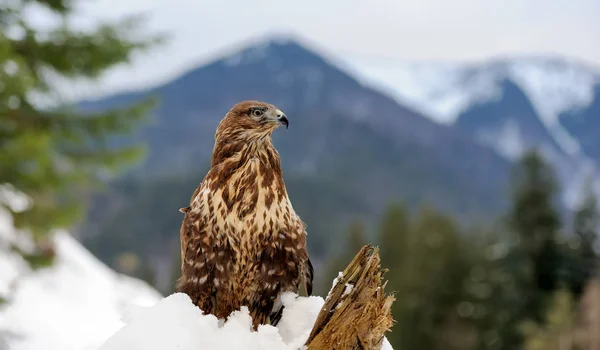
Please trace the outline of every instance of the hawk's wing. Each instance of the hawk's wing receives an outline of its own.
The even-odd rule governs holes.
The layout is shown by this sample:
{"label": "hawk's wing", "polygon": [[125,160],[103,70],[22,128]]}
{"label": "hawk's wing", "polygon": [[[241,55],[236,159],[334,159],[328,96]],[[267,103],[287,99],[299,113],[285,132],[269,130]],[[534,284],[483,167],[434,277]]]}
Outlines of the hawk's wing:
{"label": "hawk's wing", "polygon": [[[233,272],[234,252],[228,241],[218,239],[218,232],[214,230],[213,224],[214,218],[213,213],[200,210],[194,206],[207,207],[206,203],[215,200],[215,195],[220,195],[207,191],[209,184],[204,181],[195,191],[190,202],[190,206],[180,209],[185,215],[180,229],[182,262],[182,278],[178,281],[176,290],[187,294],[197,306],[201,308],[204,312],[213,314],[220,318],[226,317],[231,311],[240,308],[233,296],[230,276]],[[202,197],[196,198],[199,194]]]}
{"label": "hawk's wing", "polygon": [[303,282],[308,297],[312,295],[313,272],[313,267],[307,253],[306,248],[298,249],[298,239],[305,240],[306,236],[303,222],[298,218],[296,239],[292,239],[290,233],[280,233],[279,236],[281,247],[277,249],[267,247],[262,251],[260,264],[262,273],[261,279],[268,288],[263,289],[261,302],[265,304],[263,310],[271,325],[276,326],[281,318],[284,307],[281,303],[280,298],[280,292],[288,290],[294,290],[297,294],[300,286]]}
{"label": "hawk's wing", "polygon": [[[309,257],[306,262],[301,269],[301,273],[307,295],[308,296],[312,296],[313,273],[314,275],[313,267]],[[270,315],[270,324],[276,327],[281,318],[284,308],[279,299],[274,304],[273,311]]]}
{"label": "hawk's wing", "polygon": [[189,234],[186,234],[186,224],[187,214],[191,207],[192,202],[203,187],[205,182],[204,181],[196,188],[191,197],[189,206],[180,208],[178,212],[184,213],[184,219],[182,220],[182,224],[180,228],[180,233],[181,255],[181,266],[183,269],[183,264],[185,256],[185,250],[187,246],[188,242]]}
{"label": "hawk's wing", "polygon": [[187,240],[185,232],[186,230],[185,226],[186,218],[185,216],[190,209],[190,206],[182,208],[178,210],[183,213],[184,213],[184,218],[182,222],[182,224],[180,228],[180,236],[181,254],[180,259],[181,257],[181,268],[183,268],[183,264],[185,256],[185,248],[187,245]]}
{"label": "hawk's wing", "polygon": [[303,274],[304,281],[306,293],[307,293],[307,297],[312,295],[313,284],[313,280],[314,272],[312,264],[310,258],[307,258],[306,265],[305,263]]}

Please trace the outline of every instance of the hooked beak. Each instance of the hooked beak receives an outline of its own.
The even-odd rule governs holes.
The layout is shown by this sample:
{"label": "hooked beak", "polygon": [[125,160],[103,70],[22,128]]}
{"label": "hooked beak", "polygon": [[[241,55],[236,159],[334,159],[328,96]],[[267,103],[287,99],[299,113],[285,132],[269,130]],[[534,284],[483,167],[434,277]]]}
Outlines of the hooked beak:
{"label": "hooked beak", "polygon": [[286,127],[286,129],[287,129],[289,125],[289,121],[286,115],[280,110],[276,108],[271,112],[270,117],[270,121],[277,123]]}
{"label": "hooked beak", "polygon": [[285,114],[281,113],[278,113],[277,118],[277,120],[280,124],[285,126],[286,128],[287,129],[289,125],[289,122]]}
{"label": "hooked beak", "polygon": [[280,110],[276,108],[273,108],[268,111],[265,115],[265,117],[262,121],[271,124],[272,123],[285,126],[287,130],[289,125],[289,121],[286,115]]}

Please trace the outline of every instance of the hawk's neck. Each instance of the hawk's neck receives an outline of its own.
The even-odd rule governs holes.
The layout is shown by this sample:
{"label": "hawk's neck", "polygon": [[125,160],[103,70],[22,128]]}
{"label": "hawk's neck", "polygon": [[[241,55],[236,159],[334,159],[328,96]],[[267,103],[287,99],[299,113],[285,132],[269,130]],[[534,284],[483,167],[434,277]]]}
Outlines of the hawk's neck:
{"label": "hawk's neck", "polygon": [[[257,203],[262,203],[260,210],[264,211],[260,220],[264,219],[264,215],[271,217],[275,220],[278,215],[283,215],[283,213],[275,211],[283,206],[274,204],[289,201],[283,180],[278,153],[270,141],[262,144],[247,143],[241,144],[228,144],[219,150],[216,146],[216,151],[213,156],[213,166],[207,178],[211,190],[219,195],[225,205],[224,210],[237,212],[240,219],[250,215],[257,216]],[[292,209],[288,208],[288,216]]]}
{"label": "hawk's neck", "polygon": [[274,147],[270,138],[266,138],[262,140],[251,142],[240,142],[234,143],[216,142],[213,153],[211,166],[214,168],[219,168],[219,173],[228,175],[249,168],[249,163],[258,161],[259,165],[259,171],[262,173],[270,173],[281,178],[282,174],[279,154]]}

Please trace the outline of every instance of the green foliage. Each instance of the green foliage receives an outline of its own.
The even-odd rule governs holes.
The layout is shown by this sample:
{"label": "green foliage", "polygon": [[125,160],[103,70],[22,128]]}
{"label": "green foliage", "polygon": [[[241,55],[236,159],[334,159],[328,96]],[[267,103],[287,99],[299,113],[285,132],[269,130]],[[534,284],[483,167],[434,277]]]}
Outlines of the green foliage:
{"label": "green foliage", "polygon": [[[565,308],[571,308],[569,298],[578,298],[585,283],[592,274],[583,275],[582,271],[592,272],[592,266],[584,267],[578,251],[572,249],[572,239],[568,239],[567,244],[562,244],[559,236],[562,226],[559,212],[553,207],[558,188],[552,170],[536,152],[528,152],[515,167],[512,185],[513,193],[513,202],[507,221],[510,235],[505,238],[503,244],[508,249],[503,257],[489,263],[486,269],[506,278],[494,281],[490,284],[493,292],[486,303],[491,316],[478,325],[481,334],[493,332],[497,340],[494,345],[490,343],[480,343],[483,348],[511,349],[516,348],[537,349],[553,342],[562,330],[557,330],[555,323],[556,313],[565,312]],[[586,216],[591,219],[593,210],[588,208]],[[566,321],[571,319],[565,313]]]}
{"label": "green foliage", "polygon": [[527,321],[522,324],[520,328],[524,335],[525,340],[523,346],[523,350],[553,350],[572,349],[573,339],[572,331],[574,326],[575,316],[574,309],[575,305],[573,297],[569,291],[565,289],[560,289],[553,293],[552,298],[547,310],[542,324],[531,321]]}
{"label": "green foliage", "polygon": [[554,240],[561,226],[560,217],[554,207],[554,197],[559,190],[551,168],[546,164],[541,156],[537,152],[533,151],[526,153],[514,169],[512,185],[513,193],[513,201],[508,220],[510,228],[517,234],[525,253],[534,256],[540,255],[547,242]]}
{"label": "green foliage", "polygon": [[[391,270],[385,275],[389,281],[387,289],[394,292],[396,299],[392,312],[394,318],[397,322],[388,338],[396,348],[417,349],[433,349],[443,345],[447,348],[460,348],[474,340],[465,336],[469,334],[468,325],[474,314],[471,304],[465,302],[468,296],[462,287],[469,272],[471,256],[457,226],[452,219],[431,209],[423,209],[415,219],[411,221],[404,206],[399,204],[391,204],[385,211],[378,227],[378,242],[382,259],[382,266]],[[351,255],[356,252],[347,252]]]}
{"label": "green foliage", "polygon": [[471,266],[469,251],[455,223],[451,218],[429,209],[424,209],[416,218],[406,238],[407,244],[403,254],[404,264],[392,267],[398,271],[393,274],[400,278],[391,286],[398,291],[397,298],[403,302],[397,304],[393,314],[401,327],[399,348],[436,348],[445,343],[448,348],[465,348],[471,340],[467,330],[459,331],[469,324],[469,319],[475,315],[474,305],[468,300],[463,286]]}
{"label": "green foliage", "polygon": [[600,219],[598,209],[597,199],[590,182],[587,182],[584,187],[583,201],[575,211],[572,232],[566,241],[562,246],[564,258],[564,263],[563,274],[568,286],[576,298],[580,296],[587,282],[596,274],[598,267],[598,258],[594,248],[597,240],[598,231],[600,228]]}
{"label": "green foliage", "polygon": [[53,250],[46,241],[46,249],[40,249],[32,253],[26,252],[22,250],[17,247],[12,247],[13,251],[21,255],[31,268],[41,268],[51,266],[54,261],[55,255]]}
{"label": "green foliage", "polygon": [[378,243],[383,247],[380,251],[381,263],[383,267],[389,268],[403,264],[402,258],[406,256],[406,249],[410,248],[407,241],[409,226],[407,209],[401,203],[393,203],[386,208],[379,226],[378,239]]}
{"label": "green foliage", "polygon": [[597,256],[594,249],[597,239],[600,226],[600,215],[599,217],[597,198],[590,183],[586,183],[588,185],[584,188],[585,192],[584,200],[575,213],[574,226],[574,234],[576,238],[577,252],[582,261],[586,265],[587,275],[590,275],[591,270],[597,268]]}
{"label": "green foliage", "polygon": [[368,243],[365,232],[365,228],[363,223],[355,220],[350,223],[345,236],[346,240],[341,253],[331,259],[326,266],[326,270],[323,276],[323,280],[321,284],[320,293],[322,295],[327,295],[331,287],[331,282],[333,278],[337,277],[339,272],[343,271],[359,250]]}
{"label": "green foliage", "polygon": [[525,154],[515,168],[512,185],[513,191],[513,201],[508,220],[509,227],[516,236],[518,244],[515,249],[512,259],[520,264],[517,268],[511,271],[517,278],[517,283],[523,294],[526,304],[522,316],[538,321],[543,317],[542,310],[549,296],[558,288],[563,258],[557,239],[561,224],[560,215],[554,207],[554,202],[558,187],[551,168],[535,150]]}
{"label": "green foliage", "polygon": [[508,216],[503,219],[506,224],[492,229],[483,227],[468,230],[457,225],[452,218],[429,208],[422,209],[413,217],[403,205],[393,203],[387,207],[378,225],[378,240],[383,267],[390,269],[386,276],[389,280],[388,288],[395,293],[396,301],[393,306],[392,315],[397,322],[388,338],[396,349],[537,349],[570,336],[574,309],[579,294],[572,294],[575,282],[581,287],[592,275],[578,275],[579,271],[594,271],[595,265],[582,263],[595,259],[592,248],[596,233],[597,211],[593,198],[589,198],[577,212],[572,236],[585,245],[562,244],[559,235],[562,225],[560,215],[554,207],[555,196],[558,191],[551,169],[536,152],[526,154],[515,167],[512,185],[513,200]]}
{"label": "green foliage", "polygon": [[[148,99],[124,109],[114,109],[99,113],[84,113],[73,108],[61,99],[56,83],[98,78],[108,69],[130,60],[135,52],[147,49],[160,41],[161,37],[142,36],[134,32],[141,24],[141,17],[133,17],[114,23],[103,23],[91,31],[74,30],[68,23],[76,2],[64,0],[11,1],[0,9],[0,93],[0,184],[10,184],[33,200],[29,209],[20,212],[12,211],[15,225],[30,230],[38,240],[52,229],[71,225],[84,211],[81,203],[86,190],[102,183],[102,179],[139,159],[143,154],[143,147],[133,143],[116,144],[116,137],[132,133],[146,117],[156,101]],[[57,20],[58,25],[48,29],[35,28],[29,25],[25,13],[33,4],[47,9]],[[29,261],[38,261],[32,257]]]}
{"label": "green foliage", "polygon": [[513,349],[519,347],[522,339],[517,329],[521,314],[527,303],[518,272],[521,268],[522,260],[518,252],[519,246],[508,239],[505,231],[493,230],[473,232],[483,238],[469,241],[474,252],[473,264],[469,278],[464,286],[475,308],[481,311],[474,321],[478,336],[476,345],[476,349]]}

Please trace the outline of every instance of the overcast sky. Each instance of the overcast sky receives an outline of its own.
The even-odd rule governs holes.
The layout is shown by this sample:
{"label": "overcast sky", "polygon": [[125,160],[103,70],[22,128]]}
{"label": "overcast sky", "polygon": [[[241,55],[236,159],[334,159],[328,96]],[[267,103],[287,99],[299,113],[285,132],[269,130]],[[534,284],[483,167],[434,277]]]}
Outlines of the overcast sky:
{"label": "overcast sky", "polygon": [[150,16],[149,29],[170,32],[170,40],[166,45],[137,60],[132,67],[123,67],[112,72],[103,80],[103,89],[128,88],[164,80],[194,65],[212,58],[241,41],[278,32],[297,34],[322,48],[336,52],[406,60],[478,60],[500,56],[554,53],[580,59],[600,68],[600,0],[326,0],[309,0],[295,1],[273,0],[86,0],[91,3],[82,8],[78,20],[82,23],[90,23],[101,19],[114,18],[133,13],[145,12]]}

